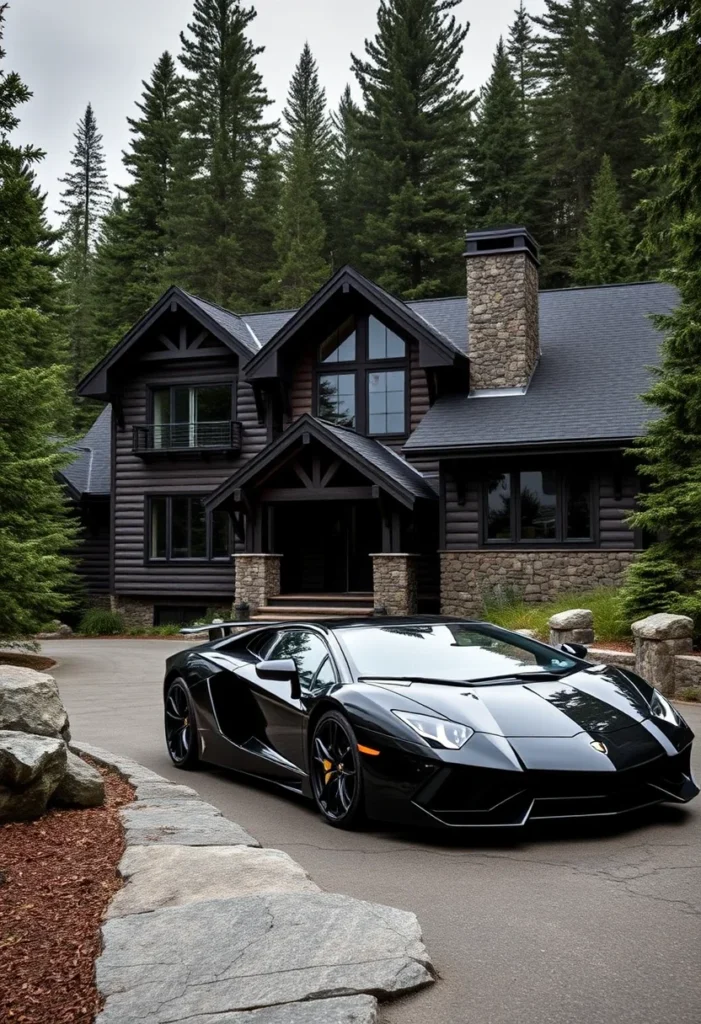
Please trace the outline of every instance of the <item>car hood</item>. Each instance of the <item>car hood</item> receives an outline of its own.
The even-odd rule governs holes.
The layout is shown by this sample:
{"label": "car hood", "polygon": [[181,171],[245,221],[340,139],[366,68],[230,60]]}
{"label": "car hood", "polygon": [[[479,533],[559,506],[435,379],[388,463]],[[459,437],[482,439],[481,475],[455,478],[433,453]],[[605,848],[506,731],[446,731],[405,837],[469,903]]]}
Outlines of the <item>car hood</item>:
{"label": "car hood", "polygon": [[[413,683],[396,688],[397,693],[426,709],[469,726],[477,732],[500,735],[507,738],[526,737],[571,737],[583,732],[604,736],[650,718],[649,705],[636,685],[618,670],[592,667],[556,680],[537,679],[475,685],[471,686],[452,683]],[[390,682],[386,688],[395,689]]]}

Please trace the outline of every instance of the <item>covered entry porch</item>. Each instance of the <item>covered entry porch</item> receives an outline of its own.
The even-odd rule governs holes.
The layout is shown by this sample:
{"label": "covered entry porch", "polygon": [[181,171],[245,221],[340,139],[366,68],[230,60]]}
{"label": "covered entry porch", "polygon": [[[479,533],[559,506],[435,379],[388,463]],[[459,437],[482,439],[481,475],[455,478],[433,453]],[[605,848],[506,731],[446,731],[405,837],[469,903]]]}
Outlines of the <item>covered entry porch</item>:
{"label": "covered entry porch", "polygon": [[306,415],[226,482],[208,501],[209,508],[227,508],[233,518],[238,542],[235,589],[239,614],[247,612],[253,617],[280,617],[283,610],[336,614],[411,614],[420,607],[432,611],[438,597],[438,503],[436,493],[418,471],[379,442]]}

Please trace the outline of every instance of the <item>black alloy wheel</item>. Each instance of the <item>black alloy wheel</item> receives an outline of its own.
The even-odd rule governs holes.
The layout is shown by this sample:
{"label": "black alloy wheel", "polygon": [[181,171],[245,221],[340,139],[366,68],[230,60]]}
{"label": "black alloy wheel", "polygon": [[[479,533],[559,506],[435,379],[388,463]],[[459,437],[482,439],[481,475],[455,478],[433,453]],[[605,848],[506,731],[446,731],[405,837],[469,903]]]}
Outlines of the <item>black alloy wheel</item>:
{"label": "black alloy wheel", "polygon": [[334,711],[329,711],[320,718],[314,730],[311,746],[311,782],[316,805],[327,822],[336,827],[348,829],[355,827],[362,821],[364,808],[362,771],[356,738],[351,725],[343,715]]}
{"label": "black alloy wheel", "polygon": [[189,769],[196,767],[198,761],[197,746],[197,733],[194,712],[187,689],[183,680],[177,677],[169,686],[165,700],[165,734],[168,751],[173,762],[178,768]]}

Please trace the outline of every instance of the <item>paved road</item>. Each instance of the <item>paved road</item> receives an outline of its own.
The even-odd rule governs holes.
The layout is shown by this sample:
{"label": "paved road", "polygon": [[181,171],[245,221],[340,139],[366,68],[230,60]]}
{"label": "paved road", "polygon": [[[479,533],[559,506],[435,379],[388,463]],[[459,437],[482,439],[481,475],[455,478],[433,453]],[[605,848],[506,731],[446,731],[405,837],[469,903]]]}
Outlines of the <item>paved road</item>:
{"label": "paved road", "polygon": [[[265,845],[284,849],[300,862],[322,887],[415,911],[443,981],[429,990],[383,1008],[382,1024],[690,1024],[701,1022],[701,799],[688,809],[662,808],[645,821],[614,828],[547,829],[518,840],[491,836],[485,839],[378,830],[362,834],[344,833],[326,825],[298,799],[214,769],[186,777],[202,796],[245,827]],[[162,741],[160,701],[163,657],[177,648],[171,641],[105,641],[69,640],[44,644],[44,650],[61,661],[56,673],[70,716],[73,736],[134,758],[168,778],[183,782],[183,773],[172,768]],[[683,708],[697,734],[701,733],[701,708]],[[696,750],[696,776],[701,775],[701,739]]]}

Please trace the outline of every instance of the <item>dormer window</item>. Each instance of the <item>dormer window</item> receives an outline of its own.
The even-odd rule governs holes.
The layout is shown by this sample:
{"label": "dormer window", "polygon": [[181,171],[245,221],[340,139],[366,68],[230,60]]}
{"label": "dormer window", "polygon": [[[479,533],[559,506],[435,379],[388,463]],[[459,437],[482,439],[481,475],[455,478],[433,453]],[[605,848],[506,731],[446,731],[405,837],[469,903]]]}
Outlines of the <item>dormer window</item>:
{"label": "dormer window", "polygon": [[373,315],[366,317],[351,317],[330,334],[319,347],[316,381],[316,414],[323,419],[341,426],[350,427],[370,436],[407,436],[407,400],[407,347],[404,339]]}

